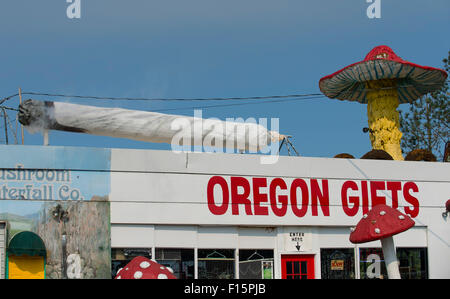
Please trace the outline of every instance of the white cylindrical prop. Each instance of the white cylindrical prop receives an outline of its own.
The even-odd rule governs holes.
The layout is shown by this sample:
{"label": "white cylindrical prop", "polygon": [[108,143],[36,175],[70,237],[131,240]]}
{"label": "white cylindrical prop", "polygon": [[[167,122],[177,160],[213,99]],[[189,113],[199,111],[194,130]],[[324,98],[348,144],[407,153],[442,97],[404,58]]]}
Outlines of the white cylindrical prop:
{"label": "white cylindrical prop", "polygon": [[252,121],[223,121],[216,119],[205,119],[198,117],[192,117],[118,108],[109,108],[74,104],[58,102],[44,102],[32,100],[27,100],[19,106],[19,120],[30,132],[46,130],[59,130],[86,133],[96,135],[116,137],[158,143],[167,143],[179,146],[204,146],[236,149],[242,151],[257,152],[271,143],[281,140],[285,137],[277,132],[267,130],[264,126]]}
{"label": "white cylindrical prop", "polygon": [[386,267],[389,280],[390,279],[401,279],[400,273],[399,270],[399,264],[396,255],[396,251],[393,240],[393,237],[386,237],[388,238],[381,239],[382,249]]}

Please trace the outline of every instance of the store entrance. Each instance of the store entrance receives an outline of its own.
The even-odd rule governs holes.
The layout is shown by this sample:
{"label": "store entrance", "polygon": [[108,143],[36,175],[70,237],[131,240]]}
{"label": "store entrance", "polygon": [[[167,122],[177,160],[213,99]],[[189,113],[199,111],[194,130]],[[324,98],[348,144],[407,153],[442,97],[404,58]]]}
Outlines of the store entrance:
{"label": "store entrance", "polygon": [[281,255],[281,269],[282,279],[314,279],[314,255],[302,255],[299,254],[295,255]]}
{"label": "store entrance", "polygon": [[23,231],[14,235],[14,236],[9,243],[7,251],[7,261],[8,259],[7,268],[7,279],[45,279],[46,252],[46,248],[42,239],[36,234],[30,231]]}

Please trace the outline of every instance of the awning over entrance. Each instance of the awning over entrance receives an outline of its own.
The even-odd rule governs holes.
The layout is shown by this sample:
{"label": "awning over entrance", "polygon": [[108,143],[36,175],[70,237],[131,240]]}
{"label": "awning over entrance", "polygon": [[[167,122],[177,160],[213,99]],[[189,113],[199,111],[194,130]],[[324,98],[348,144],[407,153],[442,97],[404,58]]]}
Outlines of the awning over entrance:
{"label": "awning over entrance", "polygon": [[40,256],[46,258],[46,250],[45,245],[42,239],[36,234],[32,232],[28,231],[24,231],[15,235],[10,242],[7,251],[8,255],[16,255],[21,256],[19,255]]}

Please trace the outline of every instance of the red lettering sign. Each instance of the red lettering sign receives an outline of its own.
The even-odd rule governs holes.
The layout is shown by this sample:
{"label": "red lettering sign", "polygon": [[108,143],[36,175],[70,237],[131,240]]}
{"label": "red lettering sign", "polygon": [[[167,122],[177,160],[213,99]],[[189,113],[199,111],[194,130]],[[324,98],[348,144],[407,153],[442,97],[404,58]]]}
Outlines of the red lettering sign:
{"label": "red lettering sign", "polygon": [[385,182],[383,181],[371,181],[370,184],[370,192],[371,196],[372,206],[375,206],[379,204],[386,204],[386,198],[383,196],[379,196],[377,192],[378,191],[385,190]]}
{"label": "red lettering sign", "polygon": [[253,187],[254,207],[254,214],[257,215],[268,215],[268,208],[264,206],[261,206],[261,203],[266,203],[268,200],[268,195],[264,193],[260,193],[260,188],[268,187],[267,186],[267,179],[265,178],[254,178],[252,179],[253,183]]}
{"label": "red lettering sign", "polygon": [[404,209],[405,213],[411,215],[409,216],[413,218],[417,216],[419,212],[419,204],[418,199],[414,197],[409,193],[410,191],[411,190],[416,193],[419,191],[417,185],[413,182],[406,182],[404,186],[403,191],[403,195],[406,201],[412,205],[413,209],[406,207]]}
{"label": "red lettering sign", "polygon": [[[229,200],[229,196],[228,185],[226,181],[223,177],[218,176],[214,176],[209,180],[207,188],[207,195],[208,207],[211,212],[215,215],[221,215],[225,214],[228,208]],[[214,197],[214,188],[217,184],[220,186],[222,191],[222,201],[221,205],[216,205]]]}
{"label": "red lettering sign", "polygon": [[[260,215],[265,216],[273,214],[278,217],[283,217],[289,212],[299,218],[309,215],[330,217],[330,198],[329,181],[325,179],[312,179],[308,180],[297,178],[292,180],[289,185],[284,178],[275,178],[271,179],[262,177],[251,178],[239,177],[230,177],[228,180],[221,176],[212,176],[208,182],[207,189],[207,201],[210,212],[215,215],[224,215],[231,209],[231,215]],[[390,204],[394,208],[398,208],[401,201],[406,201],[406,205],[402,204],[405,213],[414,218],[419,214],[419,201],[417,197],[419,190],[418,186],[413,182],[385,181],[358,181],[348,180],[343,182],[340,191],[340,200],[335,205],[341,204],[343,212],[350,217],[356,216],[361,210],[364,215],[370,208],[379,204]]]}
{"label": "red lettering sign", "polygon": [[[413,218],[417,216],[419,212],[419,203],[418,199],[410,194],[410,191],[418,192],[418,186],[413,182],[405,182],[402,188],[402,182],[369,181],[370,191],[371,207],[375,206],[379,204],[389,204],[386,199],[391,199],[391,206],[397,209],[399,205],[399,201],[400,199],[399,194],[403,189],[403,197],[405,201],[412,205],[412,208],[405,206],[404,208],[404,212]],[[362,202],[362,211],[365,215],[369,210],[369,195],[367,181],[361,181],[361,193],[358,193],[359,189],[358,184],[353,181],[345,181],[342,186],[341,191],[342,208],[346,215],[351,216],[355,216],[358,212]],[[360,196],[349,196],[350,191],[351,192],[361,195],[362,201],[360,204]],[[379,195],[381,194],[386,194],[386,196]],[[389,194],[386,190],[390,191]]]}
{"label": "red lettering sign", "polygon": [[[352,181],[345,181],[343,185],[341,190],[341,194],[342,206],[345,213],[349,216],[355,216],[357,213],[359,209],[359,197],[355,196],[349,196],[348,198],[348,189],[354,190],[358,190],[358,187],[356,183]],[[348,203],[351,203],[353,207],[349,207]]]}
{"label": "red lettering sign", "polygon": [[[309,196],[308,188],[305,181],[301,179],[296,179],[291,183],[290,193],[291,207],[294,214],[298,217],[302,217],[306,214],[308,206]],[[297,192],[298,187],[301,191],[301,208],[298,207]]]}
{"label": "red lettering sign", "polygon": [[316,179],[311,179],[311,201],[312,215],[314,216],[318,216],[318,209],[319,203],[322,210],[323,215],[325,216],[329,216],[329,197],[328,184],[328,180],[322,180],[322,189],[320,188]]}
{"label": "red lettering sign", "polygon": [[[245,205],[245,211],[247,215],[252,215],[251,202],[249,198],[250,192],[250,185],[246,178],[240,177],[231,177],[231,189],[232,215],[239,215],[239,205]],[[239,193],[239,187],[241,187],[242,193]]]}
{"label": "red lettering sign", "polygon": [[[283,179],[279,178],[276,178],[271,181],[269,192],[270,194],[270,205],[273,212],[276,216],[282,217],[287,213],[288,196],[286,195],[278,195],[277,197],[277,189],[283,190],[287,190],[287,186]],[[278,203],[280,203],[282,207],[278,207]]]}

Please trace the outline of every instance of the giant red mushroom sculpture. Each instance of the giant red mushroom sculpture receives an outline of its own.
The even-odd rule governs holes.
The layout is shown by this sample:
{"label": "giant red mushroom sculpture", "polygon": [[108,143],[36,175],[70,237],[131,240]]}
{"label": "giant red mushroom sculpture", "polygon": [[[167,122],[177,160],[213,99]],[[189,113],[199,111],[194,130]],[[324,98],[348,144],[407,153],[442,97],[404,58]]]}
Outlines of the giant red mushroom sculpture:
{"label": "giant red mushroom sculpture", "polygon": [[415,222],[408,216],[391,207],[383,204],[379,204],[372,208],[368,213],[364,215],[350,235],[350,241],[353,243],[364,243],[372,241],[380,240],[381,242],[383,254],[388,274],[389,279],[400,279],[399,265],[397,261],[396,252],[392,236],[405,231],[414,226]]}
{"label": "giant red mushroom sculpture", "polygon": [[364,60],[350,65],[330,75],[321,78],[319,82],[320,89],[327,97],[341,100],[356,101],[367,105],[368,118],[370,137],[373,149],[384,150],[390,154],[396,160],[403,160],[400,144],[402,134],[400,130],[399,114],[396,109],[399,104],[412,102],[423,95],[441,88],[445,82],[447,74],[444,70],[415,64],[404,60],[397,56],[392,49],[387,46],[378,46],[371,50],[367,55]]}
{"label": "giant red mushroom sculpture", "polygon": [[448,213],[450,213],[450,199],[448,200],[447,200],[445,205],[446,211],[442,213],[443,217],[447,217]]}
{"label": "giant red mushroom sculpture", "polygon": [[177,279],[177,277],[172,273],[171,269],[160,264],[147,258],[140,256],[134,258],[125,266],[117,272],[115,279]]}

